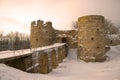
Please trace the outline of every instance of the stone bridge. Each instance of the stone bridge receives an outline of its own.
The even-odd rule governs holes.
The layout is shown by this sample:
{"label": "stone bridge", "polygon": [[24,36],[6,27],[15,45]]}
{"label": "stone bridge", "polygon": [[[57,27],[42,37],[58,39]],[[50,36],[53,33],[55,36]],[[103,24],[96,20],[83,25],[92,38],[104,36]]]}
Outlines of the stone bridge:
{"label": "stone bridge", "polygon": [[57,67],[63,60],[67,55],[67,49],[64,43],[55,43],[55,44],[48,46],[37,48],[28,49],[15,51],[16,52],[12,51],[6,51],[0,52],[0,63],[3,63],[9,66],[22,70],[28,72],[35,73],[39,73],[46,74],[52,71],[52,69],[58,68]]}

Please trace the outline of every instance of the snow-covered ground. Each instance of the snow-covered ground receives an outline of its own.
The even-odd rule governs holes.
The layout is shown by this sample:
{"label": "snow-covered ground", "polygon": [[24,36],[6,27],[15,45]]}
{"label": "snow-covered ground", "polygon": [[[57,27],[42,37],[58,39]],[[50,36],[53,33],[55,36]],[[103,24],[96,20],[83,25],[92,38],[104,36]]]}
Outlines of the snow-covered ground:
{"label": "snow-covered ground", "polygon": [[62,62],[64,63],[59,64],[59,66],[50,73],[48,74],[31,73],[24,72],[11,67],[9,67],[3,64],[0,64],[0,80],[120,80],[120,45],[118,46],[111,47],[111,49],[107,54],[109,57],[107,61],[106,59],[106,61],[102,63],[97,63],[99,62],[91,63],[93,62],[86,63],[82,61],[77,61],[77,58],[75,54],[76,54],[76,50],[75,49],[71,49],[69,50],[69,54],[67,58]]}

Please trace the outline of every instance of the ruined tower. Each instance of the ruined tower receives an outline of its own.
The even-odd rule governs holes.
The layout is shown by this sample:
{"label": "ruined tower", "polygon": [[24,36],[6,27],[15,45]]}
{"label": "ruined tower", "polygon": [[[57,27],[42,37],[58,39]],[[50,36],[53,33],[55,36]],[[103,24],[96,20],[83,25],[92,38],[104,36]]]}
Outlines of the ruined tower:
{"label": "ruined tower", "polygon": [[87,15],[89,16],[85,16],[78,18],[78,56],[77,54],[78,58],[81,58],[79,59],[83,60],[87,62],[104,61],[105,59],[105,30],[104,17],[99,15]]}
{"label": "ruined tower", "polygon": [[37,20],[37,24],[35,21],[31,22],[31,37],[30,35],[31,39],[30,38],[31,42],[30,40],[31,44],[31,47],[34,48],[45,46],[53,44],[55,39],[55,35],[54,30],[52,26],[52,23],[50,22],[46,22],[44,25],[44,21],[40,20]]}

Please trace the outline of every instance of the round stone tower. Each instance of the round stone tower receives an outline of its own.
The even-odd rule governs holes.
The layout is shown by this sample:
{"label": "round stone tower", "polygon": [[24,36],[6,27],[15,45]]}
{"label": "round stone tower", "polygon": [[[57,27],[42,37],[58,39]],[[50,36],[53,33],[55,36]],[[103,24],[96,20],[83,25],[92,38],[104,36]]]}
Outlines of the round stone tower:
{"label": "round stone tower", "polygon": [[95,62],[104,61],[105,59],[105,30],[104,17],[99,15],[87,15],[89,16],[85,16],[78,18],[78,55],[77,55],[79,59],[83,60],[87,62]]}

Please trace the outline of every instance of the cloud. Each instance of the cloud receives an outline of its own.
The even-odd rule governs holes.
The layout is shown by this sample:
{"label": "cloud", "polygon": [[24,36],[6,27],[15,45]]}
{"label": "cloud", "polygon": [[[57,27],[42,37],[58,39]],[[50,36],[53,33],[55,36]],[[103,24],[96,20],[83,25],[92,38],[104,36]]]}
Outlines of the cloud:
{"label": "cloud", "polygon": [[0,29],[4,30],[5,33],[8,33],[10,31],[17,31],[24,32],[29,34],[29,31],[26,31],[29,29],[28,25],[24,24],[25,23],[19,20],[14,19],[9,17],[2,17],[4,16],[0,17]]}

